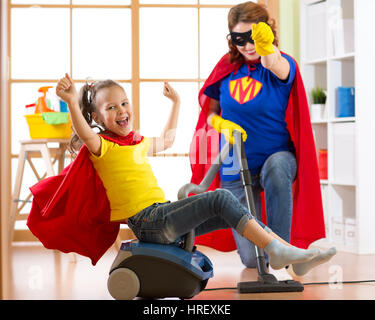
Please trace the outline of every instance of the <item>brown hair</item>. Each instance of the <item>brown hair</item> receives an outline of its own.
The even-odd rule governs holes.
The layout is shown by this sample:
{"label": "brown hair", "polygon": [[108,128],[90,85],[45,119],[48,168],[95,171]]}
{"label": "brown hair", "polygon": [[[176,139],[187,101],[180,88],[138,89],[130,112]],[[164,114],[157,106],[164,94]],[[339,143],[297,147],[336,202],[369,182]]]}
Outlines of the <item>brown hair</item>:
{"label": "brown hair", "polygon": [[[81,112],[86,121],[91,128],[98,128],[100,133],[105,131],[93,121],[92,114],[96,109],[95,101],[97,93],[102,89],[109,88],[113,86],[117,86],[122,88],[120,84],[115,81],[111,80],[104,80],[102,81],[97,81],[91,84],[86,82],[84,86],[80,89],[79,94],[79,104]],[[69,145],[69,150],[73,158],[77,155],[77,151],[81,148],[82,142],[77,134],[74,132],[71,138]]]}
{"label": "brown hair", "polygon": [[[243,3],[239,4],[231,8],[228,15],[228,28],[230,33],[239,22],[254,23],[265,22],[270,26],[274,35],[274,40],[273,44],[278,47],[278,40],[276,32],[276,24],[275,19],[270,19],[269,15],[264,5],[258,4],[250,1]],[[245,60],[241,53],[238,50],[235,45],[233,45],[228,33],[227,39],[228,41],[230,60],[231,63],[235,63],[242,64]]]}

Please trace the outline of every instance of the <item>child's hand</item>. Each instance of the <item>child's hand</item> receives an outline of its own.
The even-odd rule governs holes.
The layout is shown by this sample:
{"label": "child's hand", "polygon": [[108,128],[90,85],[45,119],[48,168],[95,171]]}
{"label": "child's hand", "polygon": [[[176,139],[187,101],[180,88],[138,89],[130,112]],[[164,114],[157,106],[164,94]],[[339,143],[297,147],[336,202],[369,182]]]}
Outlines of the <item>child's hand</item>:
{"label": "child's hand", "polygon": [[164,96],[165,96],[170,99],[175,103],[180,101],[180,99],[178,93],[172,88],[168,82],[164,82],[164,86],[163,91]]}
{"label": "child's hand", "polygon": [[73,81],[70,76],[66,73],[64,78],[60,79],[57,85],[56,86],[56,94],[63,100],[69,104],[76,102],[78,103],[78,95]]}

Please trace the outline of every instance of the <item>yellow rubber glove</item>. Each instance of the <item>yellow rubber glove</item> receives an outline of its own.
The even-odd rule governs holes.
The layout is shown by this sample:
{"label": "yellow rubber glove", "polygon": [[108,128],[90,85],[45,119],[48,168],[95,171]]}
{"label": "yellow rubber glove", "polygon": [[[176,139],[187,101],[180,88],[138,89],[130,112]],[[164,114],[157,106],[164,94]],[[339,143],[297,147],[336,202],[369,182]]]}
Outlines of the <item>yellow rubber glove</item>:
{"label": "yellow rubber glove", "polygon": [[275,52],[273,47],[274,35],[269,25],[263,22],[259,22],[258,24],[252,24],[252,38],[254,41],[255,49],[257,53],[261,56],[266,56]]}
{"label": "yellow rubber glove", "polygon": [[224,134],[225,138],[229,143],[234,144],[233,130],[237,130],[241,132],[243,141],[246,141],[247,137],[247,135],[244,129],[235,123],[228,120],[225,120],[221,117],[217,115],[213,115],[211,119],[211,126],[218,132]]}

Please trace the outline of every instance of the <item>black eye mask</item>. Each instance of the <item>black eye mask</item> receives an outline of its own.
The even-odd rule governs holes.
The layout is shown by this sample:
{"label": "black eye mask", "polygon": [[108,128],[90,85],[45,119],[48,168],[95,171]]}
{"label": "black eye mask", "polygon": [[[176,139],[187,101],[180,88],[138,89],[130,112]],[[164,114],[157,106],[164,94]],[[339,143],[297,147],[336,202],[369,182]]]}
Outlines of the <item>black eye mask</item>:
{"label": "black eye mask", "polygon": [[233,44],[239,46],[245,46],[247,42],[251,42],[249,43],[254,44],[254,40],[252,38],[252,30],[247,31],[249,32],[240,33],[234,32],[230,32],[231,39]]}

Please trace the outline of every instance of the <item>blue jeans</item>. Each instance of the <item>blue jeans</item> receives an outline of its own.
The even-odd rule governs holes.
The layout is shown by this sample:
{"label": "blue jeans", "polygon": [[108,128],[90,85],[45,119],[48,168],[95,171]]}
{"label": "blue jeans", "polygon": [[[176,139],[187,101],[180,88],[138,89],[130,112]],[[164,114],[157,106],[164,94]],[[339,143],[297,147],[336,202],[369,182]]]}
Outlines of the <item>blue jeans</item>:
{"label": "blue jeans", "polygon": [[[230,191],[222,189],[217,189],[174,202],[156,203],[144,209],[135,215],[128,219],[128,225],[140,241],[168,244],[177,243],[181,241],[182,237],[194,229],[197,236],[220,229],[233,228],[238,234],[242,234],[247,223],[253,217],[249,212]],[[263,227],[265,225],[260,223]]]}
{"label": "blue jeans", "polygon": [[[290,241],[290,233],[292,217],[293,205],[292,185],[296,175],[297,167],[295,155],[287,151],[280,151],[269,156],[263,165],[259,175],[252,176],[252,190],[258,219],[260,220],[261,216],[261,199],[260,194],[263,189],[265,191],[265,195],[267,218],[267,226],[275,233],[288,242]],[[233,234],[242,263],[247,267],[252,268],[256,267],[256,259],[254,245],[249,241],[233,229]],[[222,188],[231,191],[239,200],[242,204],[246,206],[246,199],[244,189],[240,180],[233,181],[222,181]]]}

